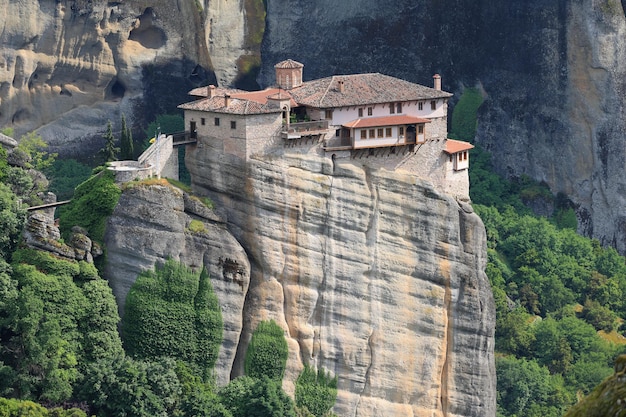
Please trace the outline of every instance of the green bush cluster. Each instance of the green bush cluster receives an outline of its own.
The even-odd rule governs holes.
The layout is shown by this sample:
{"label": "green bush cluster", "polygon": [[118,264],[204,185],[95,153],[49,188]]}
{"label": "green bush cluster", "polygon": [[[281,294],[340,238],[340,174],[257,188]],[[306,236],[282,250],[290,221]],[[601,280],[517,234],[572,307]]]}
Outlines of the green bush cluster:
{"label": "green bush cluster", "polygon": [[107,170],[103,170],[98,174],[93,176],[78,186],[75,191],[74,197],[72,201],[61,214],[59,224],[65,239],[67,240],[73,226],[80,226],[86,229],[91,239],[101,243],[103,242],[106,221],[107,217],[112,214],[121,194],[121,190],[115,183],[114,173]]}
{"label": "green bush cluster", "polygon": [[80,381],[84,364],[99,358],[119,355],[122,349],[116,326],[118,321],[117,308],[111,291],[106,282],[99,278],[87,281],[79,280],[80,270],[78,263],[55,258],[48,253],[23,248],[15,253],[10,275],[0,280],[0,293],[7,295],[4,302],[0,304],[0,337],[3,342],[0,348],[0,363],[5,364],[0,373],[0,394],[58,403],[71,399],[74,388]]}
{"label": "green bush cluster", "polygon": [[140,274],[127,296],[124,316],[122,322],[122,335],[126,351],[135,358],[144,359],[159,357],[172,357],[183,361],[200,370],[200,374],[207,379],[215,363],[222,338],[222,320],[220,307],[210,284],[210,279],[205,268],[198,274],[179,262],[168,260],[161,266]]}
{"label": "green bush cluster", "polygon": [[275,381],[282,381],[286,366],[286,362],[288,357],[288,346],[284,336],[284,330],[273,320],[268,321],[261,321],[253,334],[247,350],[244,365],[246,375],[255,378],[259,378],[266,377]]}
{"label": "green bush cluster", "polygon": [[28,400],[23,400],[0,398],[0,417],[86,417],[85,412],[77,408],[75,408],[64,410],[60,408],[55,408],[50,410],[45,408],[40,405]]}
{"label": "green bush cluster", "polygon": [[322,369],[316,371],[306,364],[296,381],[295,396],[295,401],[297,406],[303,409],[305,408],[316,417],[323,417],[327,415],[335,403],[337,395],[337,378],[331,376]]}

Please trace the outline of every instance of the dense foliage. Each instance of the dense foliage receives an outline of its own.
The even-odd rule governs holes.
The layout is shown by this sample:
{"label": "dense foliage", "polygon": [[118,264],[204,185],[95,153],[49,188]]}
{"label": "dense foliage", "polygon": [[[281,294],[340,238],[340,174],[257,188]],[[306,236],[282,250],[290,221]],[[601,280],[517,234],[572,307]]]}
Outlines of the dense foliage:
{"label": "dense foliage", "polygon": [[222,340],[222,322],[221,311],[211,285],[207,270],[203,269],[200,274],[193,272],[190,268],[169,259],[163,266],[141,273],[127,295],[124,319],[122,321],[122,333],[125,347],[128,353],[135,358],[148,359],[163,356],[175,358],[184,361],[198,370],[204,378],[208,378],[217,358],[218,351]]}
{"label": "dense foliage", "polygon": [[85,181],[91,176],[92,170],[89,166],[81,163],[74,159],[56,159],[52,165],[45,171],[50,180],[49,190],[57,195],[57,200],[61,201],[69,199],[73,196],[75,188],[81,183]]}
{"label": "dense foliage", "polygon": [[[83,375],[81,365],[97,358],[116,356],[122,352],[121,343],[117,331],[117,310],[111,291],[106,282],[99,278],[84,280],[79,263],[58,259],[47,253],[29,249],[21,249],[15,253],[10,279],[2,280],[0,292],[6,294],[5,300],[0,306],[0,337],[2,344],[0,351],[0,361],[5,365],[0,380],[0,393],[16,397],[60,403],[71,399],[74,387]],[[92,301],[99,301],[100,305],[93,305]]]}
{"label": "dense foliage", "polygon": [[317,371],[306,364],[296,381],[295,396],[295,401],[297,406],[304,409],[305,408],[316,417],[322,417],[328,415],[336,400],[337,394],[337,377],[333,378],[321,368]]}
{"label": "dense foliage", "polygon": [[230,382],[226,387],[221,390],[219,394],[221,402],[232,415],[234,417],[296,417],[294,404],[292,399],[282,390],[281,382],[269,378],[265,376],[258,378],[254,378],[247,376],[242,376]]}
{"label": "dense foliage", "polygon": [[40,405],[28,400],[23,400],[0,398],[0,417],[86,417],[85,411],[75,408],[64,410],[60,408],[55,408],[50,410],[45,408]]}
{"label": "dense foliage", "polygon": [[282,381],[288,356],[288,346],[284,336],[284,330],[273,320],[260,322],[253,334],[246,353],[245,362],[245,374],[253,378],[259,378],[266,377],[278,382]]}
{"label": "dense foliage", "polygon": [[111,171],[103,170],[78,186],[75,191],[73,200],[62,213],[60,217],[60,226],[66,238],[72,227],[76,225],[80,226],[86,229],[90,237],[97,242],[103,242],[106,218],[111,215],[118,201],[121,194],[120,188],[115,184],[114,175]]}
{"label": "dense foliage", "polygon": [[[487,231],[488,261],[486,272],[490,280],[496,305],[496,329],[498,417],[560,416],[581,395],[586,394],[611,373],[614,356],[623,351],[626,340],[615,331],[626,316],[626,266],[624,258],[611,248],[602,248],[597,241],[576,234],[577,221],[574,211],[564,195],[554,196],[544,184],[539,184],[526,177],[507,180],[495,173],[490,155],[477,146],[471,153],[470,192],[476,212],[481,216]],[[476,129],[471,117],[476,114],[479,104],[475,90],[467,89],[468,99],[460,98],[452,118],[457,137],[471,140]],[[555,208],[549,217],[535,216],[530,208],[539,206]]]}

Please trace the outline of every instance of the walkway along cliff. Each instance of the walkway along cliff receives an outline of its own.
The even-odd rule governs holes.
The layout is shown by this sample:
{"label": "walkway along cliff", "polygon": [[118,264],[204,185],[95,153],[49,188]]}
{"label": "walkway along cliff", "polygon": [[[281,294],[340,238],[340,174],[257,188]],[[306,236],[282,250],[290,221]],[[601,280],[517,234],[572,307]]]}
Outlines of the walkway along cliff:
{"label": "walkway along cliff", "polygon": [[[283,328],[290,347],[284,386],[289,393],[303,364],[326,369],[338,377],[338,398],[334,411],[341,416],[495,416],[494,326],[495,308],[486,274],[486,242],[484,226],[468,202],[466,153],[470,145],[446,139],[447,92],[372,74],[318,80],[318,85],[278,86],[267,95],[206,87],[198,100],[183,106],[189,134],[197,143],[187,145],[186,164],[191,174],[193,193],[211,198],[216,204],[215,213],[197,208],[190,197],[164,187],[136,188],[124,193],[108,225],[107,244],[109,259],[108,273],[118,300],[122,301],[138,270],[170,256],[193,266],[207,265],[222,307],[226,335],[218,362],[217,378],[220,385],[243,373],[243,359],[251,334],[260,320],[275,319]],[[334,107],[305,102],[323,87],[326,98],[348,92],[365,78],[371,94],[360,103],[347,104],[334,97]],[[187,229],[190,219],[203,220],[208,230],[203,234],[194,234]],[[397,84],[405,86],[406,98],[387,94]]]}

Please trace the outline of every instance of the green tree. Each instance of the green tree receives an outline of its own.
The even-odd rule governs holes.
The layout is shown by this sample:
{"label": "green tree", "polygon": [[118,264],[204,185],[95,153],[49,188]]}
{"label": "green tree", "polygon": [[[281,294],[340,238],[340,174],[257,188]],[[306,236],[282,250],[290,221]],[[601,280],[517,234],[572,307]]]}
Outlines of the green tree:
{"label": "green tree", "polygon": [[131,129],[127,125],[125,116],[123,113],[121,121],[122,126],[121,128],[120,151],[120,156],[122,160],[130,160],[134,159],[134,146]]}
{"label": "green tree", "polygon": [[225,406],[227,410],[231,412],[233,417],[296,417],[293,401],[283,392],[280,382],[266,377],[254,378],[243,376],[233,380],[219,392],[220,401]]}
{"label": "green tree", "polygon": [[44,150],[49,146],[40,136],[33,132],[30,132],[19,139],[18,144],[18,150],[26,154],[28,159],[30,160],[28,166],[39,171],[43,171],[50,167],[53,163],[58,154],[54,153],[50,154]]}
{"label": "green tree", "polygon": [[[81,275],[82,268],[78,262],[58,259],[48,253],[31,249],[21,249],[13,254],[12,279],[2,279],[0,292],[8,295],[0,310],[0,361],[5,365],[0,372],[0,392],[14,396],[58,403],[71,399],[74,388],[80,377],[80,368],[86,361],[112,356],[121,351],[121,344],[117,335],[116,321],[117,312],[112,294],[106,282],[98,277],[86,282],[73,280]],[[93,317],[97,314],[106,314],[106,317]],[[95,342],[103,344],[94,348]],[[102,303],[96,307],[93,302]]]}
{"label": "green tree", "polygon": [[86,413],[81,410],[76,408],[65,410],[58,408],[49,410],[40,405],[28,400],[24,400],[0,398],[0,416],[5,417],[86,417]]}
{"label": "green tree", "polygon": [[16,247],[19,241],[22,229],[26,219],[26,212],[25,207],[21,207],[18,197],[4,184],[0,182],[0,230],[3,230],[0,234],[0,258],[8,259],[13,251]]}
{"label": "green tree", "polygon": [[458,102],[455,106],[452,115],[451,129],[450,136],[465,141],[473,141],[476,134],[477,122],[477,113],[478,109],[483,102],[483,98],[478,88],[465,88]]}
{"label": "green tree", "polygon": [[185,361],[198,371],[204,379],[208,378],[215,363],[222,338],[222,325],[221,311],[214,293],[206,269],[198,274],[179,262],[168,260],[161,266],[152,271],[146,271],[140,274],[131,289],[126,299],[125,314],[122,321],[122,337],[128,353],[135,358],[146,359],[162,356],[172,357]]}
{"label": "green tree", "polygon": [[105,142],[104,147],[98,152],[105,162],[117,161],[117,156],[120,151],[120,149],[114,145],[116,141],[112,131],[112,125],[109,119],[107,126],[107,130],[103,138]]}
{"label": "green tree", "polygon": [[552,376],[547,368],[538,366],[537,362],[506,356],[496,358],[497,388],[497,404],[500,413],[506,416],[527,417],[560,417],[573,400],[563,387],[563,380],[558,376]]}
{"label": "green tree", "polygon": [[330,410],[334,405],[337,397],[337,377],[333,378],[322,369],[316,371],[306,364],[296,381],[295,396],[296,405],[301,408],[305,408],[316,417],[322,417],[328,414]]}
{"label": "green tree", "polygon": [[268,321],[261,321],[253,333],[246,353],[244,365],[246,375],[255,378],[267,377],[278,382],[282,381],[286,366],[286,362],[288,357],[288,346],[284,334],[284,330],[273,320]]}
{"label": "green tree", "polygon": [[99,417],[117,416],[136,417],[167,417],[175,414],[181,396],[182,388],[176,373],[176,364],[172,359],[164,358],[149,362],[133,359],[126,356],[104,359],[89,365],[79,390],[78,397],[89,404]]}
{"label": "green tree", "polygon": [[74,159],[56,159],[50,168],[44,171],[50,180],[49,190],[57,195],[57,200],[65,200],[69,199],[73,196],[75,188],[81,183],[88,179],[91,175],[92,169],[88,166],[79,162]]}
{"label": "green tree", "polygon": [[86,229],[90,237],[97,242],[102,242],[104,238],[106,219],[112,214],[121,194],[121,189],[116,185],[115,181],[114,174],[108,170],[104,170],[81,184],[76,188],[73,200],[60,215],[60,227],[63,234],[64,238],[68,239],[72,226],[80,226]]}

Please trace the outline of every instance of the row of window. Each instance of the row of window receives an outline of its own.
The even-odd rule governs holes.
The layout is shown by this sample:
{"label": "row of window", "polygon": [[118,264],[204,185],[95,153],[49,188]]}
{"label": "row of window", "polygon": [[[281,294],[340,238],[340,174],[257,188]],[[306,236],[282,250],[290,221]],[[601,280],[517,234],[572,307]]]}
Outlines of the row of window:
{"label": "row of window", "polygon": [[[214,120],[214,125],[216,126],[220,126],[220,119],[219,117],[215,117]],[[236,121],[230,121],[230,125],[231,129],[236,129]],[[206,125],[206,120],[205,118],[201,118],[201,124],[202,126]]]}
{"label": "row of window", "polygon": [[[403,110],[403,106],[402,103],[389,103],[389,114],[401,114]],[[365,112],[365,108],[358,108],[358,117],[363,117]],[[431,110],[436,110],[436,100],[431,100],[430,102]],[[373,107],[367,107],[367,115],[372,117],[373,113]],[[326,119],[332,118],[332,110],[326,110]],[[418,102],[418,110],[423,110],[424,102]]]}
{"label": "row of window", "polygon": [[372,129],[366,130],[364,129],[360,131],[360,138],[363,139],[367,139],[368,137],[368,132],[369,134],[369,138],[372,139],[377,137],[378,138],[383,138],[383,134],[384,132],[384,137],[392,137],[392,128],[388,127],[389,128],[384,128]]}
{"label": "row of window", "polygon": [[[366,130],[365,128],[360,131],[360,139],[368,139],[379,138],[388,137],[386,138],[392,137],[392,127],[388,127],[384,128],[379,128]],[[401,138],[404,134],[405,130],[404,126],[398,126],[398,133]],[[424,134],[424,125],[418,125],[418,134]]]}

